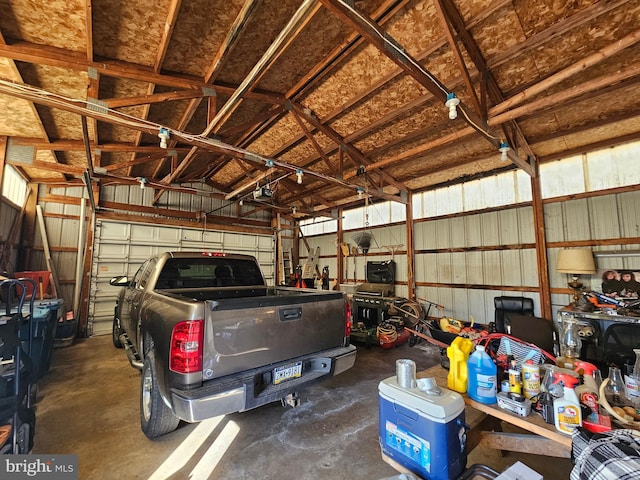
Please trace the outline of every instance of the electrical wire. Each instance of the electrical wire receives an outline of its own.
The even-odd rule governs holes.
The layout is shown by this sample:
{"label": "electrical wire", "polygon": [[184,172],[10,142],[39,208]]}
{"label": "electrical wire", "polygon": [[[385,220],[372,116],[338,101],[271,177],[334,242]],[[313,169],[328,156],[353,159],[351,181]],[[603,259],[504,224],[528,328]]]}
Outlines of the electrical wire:
{"label": "electrical wire", "polygon": [[216,149],[228,154],[234,154],[239,158],[256,163],[266,164],[269,160],[276,166],[295,172],[300,170],[305,174],[316,177],[331,183],[336,183],[344,187],[357,190],[358,186],[337,178],[299,166],[273,159],[226,143],[214,138],[210,138],[201,134],[196,135],[181,131],[111,109],[105,105],[96,104],[89,101],[70,98],[25,84],[17,83],[0,78],[0,93],[4,93],[31,101],[35,103],[41,103],[85,116],[89,116],[113,124],[113,119],[117,118],[119,123],[152,134],[164,129],[172,136],[181,139],[195,147]]}

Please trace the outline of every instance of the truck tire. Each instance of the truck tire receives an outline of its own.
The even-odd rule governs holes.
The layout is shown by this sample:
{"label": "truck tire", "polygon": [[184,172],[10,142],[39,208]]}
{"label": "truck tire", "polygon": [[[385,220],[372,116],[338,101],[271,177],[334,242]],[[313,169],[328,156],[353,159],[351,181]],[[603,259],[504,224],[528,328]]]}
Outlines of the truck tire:
{"label": "truck tire", "polygon": [[157,385],[157,376],[155,371],[154,352],[152,349],[145,357],[142,371],[141,382],[140,409],[141,428],[144,434],[150,439],[154,439],[173,431],[177,428],[180,420],[163,401]]}
{"label": "truck tire", "polygon": [[119,349],[124,347],[123,346],[119,338],[119,337],[123,332],[123,331],[120,326],[118,318],[114,315],[112,330],[112,339],[114,347]]}

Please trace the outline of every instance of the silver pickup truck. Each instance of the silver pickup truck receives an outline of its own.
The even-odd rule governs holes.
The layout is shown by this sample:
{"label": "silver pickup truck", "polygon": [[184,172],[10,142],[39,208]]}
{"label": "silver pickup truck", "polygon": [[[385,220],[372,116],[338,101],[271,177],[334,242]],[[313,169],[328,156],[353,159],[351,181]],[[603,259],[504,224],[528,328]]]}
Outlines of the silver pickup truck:
{"label": "silver pickup truck", "polygon": [[113,342],[116,347],[125,349],[131,365],[142,370],[140,406],[141,427],[147,437],[152,439],[177,429],[180,420],[195,422],[219,415],[244,411],[277,401],[296,406],[300,389],[349,369],[355,363],[356,349],[350,344],[351,312],[345,293],[340,292],[267,286],[256,259],[249,255],[185,252],[167,252],[147,260],[132,278],[114,277],[110,284],[122,287],[115,309],[113,325]]}

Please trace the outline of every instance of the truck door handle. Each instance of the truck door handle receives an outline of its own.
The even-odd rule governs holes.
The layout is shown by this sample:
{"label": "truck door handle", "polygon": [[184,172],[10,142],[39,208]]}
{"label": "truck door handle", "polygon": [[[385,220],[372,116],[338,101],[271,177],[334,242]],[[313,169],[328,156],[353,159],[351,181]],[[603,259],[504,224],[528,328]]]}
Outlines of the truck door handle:
{"label": "truck door handle", "polygon": [[297,307],[293,308],[279,309],[279,317],[280,321],[290,321],[300,319],[302,316],[302,307]]}

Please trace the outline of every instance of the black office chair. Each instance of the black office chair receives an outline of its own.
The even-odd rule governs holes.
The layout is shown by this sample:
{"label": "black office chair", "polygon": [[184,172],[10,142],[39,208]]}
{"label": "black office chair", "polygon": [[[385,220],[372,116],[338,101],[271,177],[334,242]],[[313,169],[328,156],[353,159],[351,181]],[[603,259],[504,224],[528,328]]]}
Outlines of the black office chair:
{"label": "black office chair", "polygon": [[525,342],[534,344],[540,348],[553,355],[557,355],[558,343],[558,336],[552,321],[531,315],[525,315],[517,313],[505,313],[504,318],[505,332]]}
{"label": "black office chair", "polygon": [[500,333],[506,333],[504,322],[504,316],[508,313],[514,313],[524,315],[533,315],[534,309],[533,300],[529,298],[508,296],[501,296],[499,297],[494,297],[495,315],[494,321],[496,331]]}
{"label": "black office chair", "polygon": [[604,357],[606,364],[614,364],[620,368],[623,373],[625,370],[625,364],[634,365],[636,357],[633,348],[640,348],[640,324],[622,323],[616,323],[609,326],[604,333],[603,345]]}

